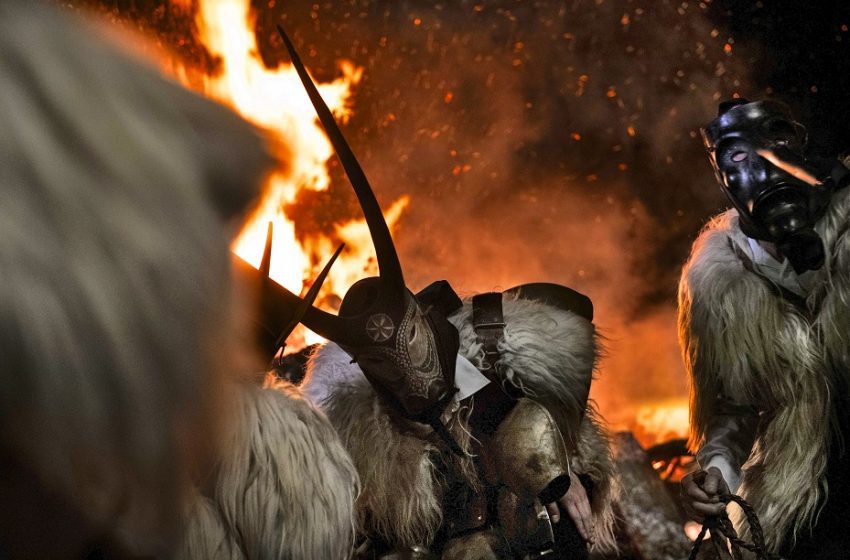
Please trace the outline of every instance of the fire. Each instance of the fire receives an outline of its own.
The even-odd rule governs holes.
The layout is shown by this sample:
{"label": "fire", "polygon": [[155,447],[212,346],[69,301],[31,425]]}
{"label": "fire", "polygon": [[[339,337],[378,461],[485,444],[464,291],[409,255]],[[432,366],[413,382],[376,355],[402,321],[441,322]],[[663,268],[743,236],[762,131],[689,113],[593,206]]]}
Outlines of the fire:
{"label": "fire", "polygon": [[[285,214],[284,208],[295,200],[300,189],[327,190],[330,180],[326,164],[333,155],[333,149],[316,118],[314,110],[294,69],[288,64],[270,70],[260,59],[254,28],[254,19],[249,0],[200,0],[196,20],[201,39],[210,53],[221,60],[220,73],[195,80],[183,79],[184,83],[233,108],[245,118],[267,131],[274,140],[276,155],[287,166],[274,171],[267,179],[259,205],[232,244],[232,250],[252,265],[258,266],[262,256],[268,221],[274,223],[273,249],[270,276],[293,292],[300,293],[306,280],[312,279],[341,240],[348,246],[334,266],[323,289],[323,293],[340,293],[365,274],[375,274],[376,266],[371,256],[371,241],[364,219],[338,224],[331,234],[303,240],[297,239],[294,218]],[[319,91],[338,120],[344,122],[351,116],[351,89],[361,80],[362,70],[346,60],[339,63],[341,76],[330,83],[317,84]],[[407,196],[395,201],[387,213],[387,221],[392,230],[409,202]],[[320,341],[318,337],[295,331],[289,346]]]}
{"label": "fire", "polygon": [[[345,241],[347,248],[333,268],[318,303],[332,311],[335,299],[329,295],[343,293],[354,281],[377,270],[366,225],[363,220],[344,221],[329,227],[322,235],[296,236],[296,217],[285,213],[304,188],[319,192],[328,188],[330,180],[326,164],[334,152],[316,119],[312,107],[293,68],[287,64],[267,69],[260,57],[250,0],[169,0],[185,14],[195,9],[198,38],[218,62],[215,72],[186,66],[172,59],[160,61],[169,72],[191,88],[228,105],[269,133],[282,165],[266,181],[261,202],[231,246],[234,251],[255,266],[259,264],[269,220],[275,224],[271,277],[297,293],[312,279],[339,243]],[[682,395],[683,390],[667,385],[681,369],[678,351],[667,351],[676,334],[656,325],[674,325],[673,310],[665,308],[661,317],[650,316],[639,326],[618,323],[619,299],[605,296],[604,289],[600,297],[600,324],[626,334],[603,367],[607,369],[594,386],[595,397],[614,429],[631,429],[645,447],[686,434],[688,423],[686,400],[646,400],[648,395]],[[321,94],[339,121],[344,122],[352,115],[352,90],[360,81],[363,70],[346,61],[339,61],[339,77],[331,82],[317,84]],[[542,273],[546,268],[507,267],[505,272],[489,271],[483,278],[451,261],[458,270],[459,280],[470,287],[489,289],[497,285],[513,285],[529,280],[528,275]],[[652,365],[648,377],[655,380],[649,391],[622,391],[618,385],[626,378],[617,372],[631,372],[635,363]],[[390,230],[394,230],[410,199],[405,196],[389,205],[386,213]],[[320,339],[300,327],[286,343],[291,350]],[[620,244],[594,257],[606,262],[623,263]],[[575,85],[575,96],[590,95],[591,77],[582,73]],[[462,100],[456,91],[445,89],[439,93],[444,103],[457,105]],[[473,170],[469,164],[455,164],[450,172],[457,178]],[[624,124],[627,136],[634,137],[638,134],[636,120]],[[583,141],[584,130],[568,131],[572,141]],[[581,238],[609,239],[581,228]],[[605,102],[612,96],[621,97],[621,92],[610,85]],[[600,180],[594,172],[585,176],[588,181]],[[586,223],[588,228],[596,227],[599,217]],[[628,170],[625,161],[616,164],[620,171]],[[398,117],[391,113],[386,118],[392,122]],[[563,34],[566,39],[574,39],[571,33]],[[616,204],[610,196],[607,203]]]}
{"label": "fire", "polygon": [[687,432],[689,424],[688,399],[674,399],[665,401],[642,404],[637,410],[635,417],[634,434],[645,448],[668,440],[687,437]]}

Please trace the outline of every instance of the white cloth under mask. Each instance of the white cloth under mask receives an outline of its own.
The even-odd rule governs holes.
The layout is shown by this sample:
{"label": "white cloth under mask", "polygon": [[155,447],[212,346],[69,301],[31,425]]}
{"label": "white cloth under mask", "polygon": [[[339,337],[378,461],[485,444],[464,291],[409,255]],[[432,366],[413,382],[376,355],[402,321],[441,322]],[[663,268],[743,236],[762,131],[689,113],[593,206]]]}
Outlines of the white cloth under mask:
{"label": "white cloth under mask", "polygon": [[[359,379],[365,379],[363,372],[357,363],[349,361],[351,356],[334,343],[329,342],[323,350],[323,354],[337,357],[329,359],[331,366],[330,374],[324,379],[312,378],[303,389],[308,399],[320,406],[324,405],[339,384],[351,383]],[[453,400],[458,402],[474,394],[491,382],[465,357],[458,354],[456,360],[455,386],[458,390]]]}
{"label": "white cloth under mask", "polygon": [[458,402],[474,394],[491,382],[484,374],[466,358],[458,354],[456,364],[455,385],[458,391],[453,399]]}
{"label": "white cloth under mask", "polygon": [[780,262],[761,246],[757,240],[747,237],[745,242],[739,242],[738,245],[751,260],[755,272],[781,287],[801,297],[805,298],[810,292],[816,280],[816,271],[807,271],[799,275],[795,272],[788,259],[784,259]]}

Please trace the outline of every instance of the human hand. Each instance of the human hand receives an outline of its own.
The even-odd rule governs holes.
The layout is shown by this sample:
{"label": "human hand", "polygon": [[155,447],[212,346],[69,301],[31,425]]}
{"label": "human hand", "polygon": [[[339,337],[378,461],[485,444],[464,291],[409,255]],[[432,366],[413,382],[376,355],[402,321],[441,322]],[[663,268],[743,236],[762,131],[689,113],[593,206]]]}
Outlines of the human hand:
{"label": "human hand", "polygon": [[686,475],[681,482],[681,497],[686,510],[692,519],[702,523],[706,516],[721,515],[725,510],[726,504],[720,501],[720,494],[729,494],[729,488],[720,471],[717,467],[711,467],[706,471],[702,470]]}
{"label": "human hand", "polygon": [[570,473],[570,486],[567,492],[555,502],[544,504],[551,521],[554,525],[560,521],[561,511],[566,511],[575,524],[581,536],[585,541],[593,543],[594,525],[589,500],[586,491],[578,478],[574,473]]}

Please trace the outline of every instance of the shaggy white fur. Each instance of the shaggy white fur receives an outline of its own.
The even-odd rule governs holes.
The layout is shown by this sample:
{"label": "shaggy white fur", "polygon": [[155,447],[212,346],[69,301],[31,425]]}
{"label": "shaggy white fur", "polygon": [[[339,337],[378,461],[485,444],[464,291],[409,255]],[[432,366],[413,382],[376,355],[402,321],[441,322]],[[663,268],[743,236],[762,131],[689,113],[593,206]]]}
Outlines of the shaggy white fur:
{"label": "shaggy white fur", "polygon": [[233,215],[258,190],[260,173],[267,158],[259,134],[230,111],[161,78],[158,73],[98,41],[93,28],[42,1],[3,0],[0,9],[0,253],[0,445],[38,475],[48,491],[62,495],[100,533],[112,533],[120,543],[141,555],[166,554],[178,523],[183,486],[214,445],[218,388],[236,369],[231,359],[241,354],[239,327],[231,314],[230,256],[223,217]]}
{"label": "shaggy white fur", "polygon": [[[579,316],[539,302],[505,296],[503,310],[506,326],[503,340],[499,346],[501,357],[495,366],[504,383],[520,388],[526,396],[541,403],[551,412],[569,445],[574,447],[585,405],[586,393],[596,366],[598,343],[593,324]],[[472,322],[471,300],[450,318],[459,331],[461,342],[460,353],[479,368],[484,358],[484,352],[475,334]]]}
{"label": "shaggy white fur", "polygon": [[183,540],[177,555],[177,559],[192,560],[196,559],[213,560],[246,560],[246,556],[241,551],[234,536],[224,524],[222,517],[213,500],[199,494],[192,497],[187,509]]}
{"label": "shaggy white fur", "polygon": [[198,497],[190,514],[182,555],[186,560],[197,558],[249,558],[253,560],[339,560],[348,558],[353,547],[355,525],[353,505],[359,489],[357,472],[333,428],[321,412],[299,397],[297,388],[287,383],[268,379],[265,388],[248,385],[239,387],[237,420],[226,439],[211,498]]}
{"label": "shaggy white fur", "polygon": [[744,468],[741,494],[753,504],[760,517],[769,546],[776,551],[789,527],[796,533],[806,528],[817,516],[819,502],[827,490],[824,478],[830,432],[830,389],[837,376],[847,376],[850,368],[847,350],[850,345],[850,240],[847,235],[850,213],[850,188],[835,194],[829,210],[816,226],[826,246],[827,264],[817,272],[815,287],[806,299],[807,311],[802,311],[778,295],[764,279],[746,270],[731,244],[743,240],[736,212],[730,210],[713,219],[696,240],[689,260],[684,269],[679,290],[679,333],[683,354],[691,381],[691,446],[695,451],[702,445],[716,395],[722,391],[740,402],[755,405],[763,415],[754,449]]}
{"label": "shaggy white fur", "polygon": [[[333,343],[320,348],[311,358],[303,387],[306,394],[322,406],[339,432],[360,473],[363,489],[357,503],[361,530],[379,534],[391,542],[403,545],[430,544],[442,522],[440,474],[434,461],[440,445],[428,429],[405,423],[385,407],[351,358]],[[571,466],[579,473],[588,473],[596,485],[592,507],[597,531],[595,549],[601,551],[614,550],[612,501],[614,470],[606,433],[591,404],[581,421],[584,395],[594,369],[597,347],[593,324],[575,315],[534,301],[506,299],[504,309],[507,326],[498,371],[506,382],[522,388],[525,394],[546,406],[564,432],[577,442],[577,448],[570,458]],[[449,319],[460,329],[461,354],[475,364],[480,364],[483,352],[474,335],[471,324],[471,300],[467,300],[463,308]],[[453,435],[468,449],[469,439],[465,419],[470,410],[453,412],[448,424]]]}

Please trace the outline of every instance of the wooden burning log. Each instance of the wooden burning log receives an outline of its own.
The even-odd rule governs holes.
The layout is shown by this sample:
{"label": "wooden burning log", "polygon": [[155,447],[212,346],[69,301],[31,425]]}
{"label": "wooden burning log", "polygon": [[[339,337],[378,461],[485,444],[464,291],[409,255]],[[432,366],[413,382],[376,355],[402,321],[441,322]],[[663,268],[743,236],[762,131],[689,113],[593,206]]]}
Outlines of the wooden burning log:
{"label": "wooden burning log", "polygon": [[639,560],[684,560],[688,558],[692,544],[683,532],[685,520],[663,482],[653,468],[645,451],[630,432],[619,432],[613,438],[613,449],[622,487],[621,497],[616,506],[622,523],[621,536],[625,546],[625,556]]}

